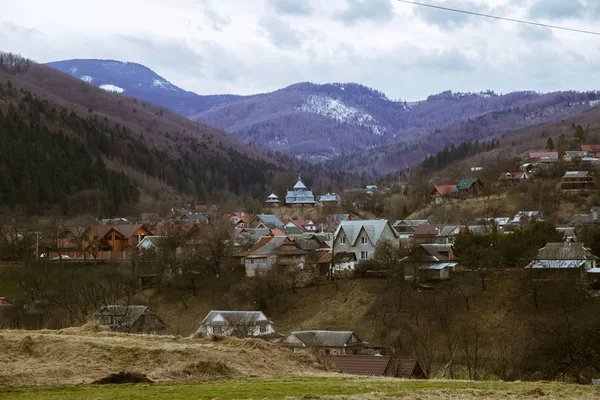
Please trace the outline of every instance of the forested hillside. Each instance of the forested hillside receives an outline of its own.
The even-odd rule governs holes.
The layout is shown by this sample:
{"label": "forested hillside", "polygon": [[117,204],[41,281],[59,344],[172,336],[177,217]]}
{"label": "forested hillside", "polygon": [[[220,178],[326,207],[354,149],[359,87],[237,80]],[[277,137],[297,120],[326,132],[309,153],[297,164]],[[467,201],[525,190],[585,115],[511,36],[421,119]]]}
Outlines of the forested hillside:
{"label": "forested hillside", "polygon": [[303,173],[314,186],[327,189],[350,183],[352,177],[342,174],[318,174],[315,168],[288,157],[255,149],[242,143],[223,132],[177,115],[158,106],[110,93],[45,66],[11,60],[5,55],[0,74],[0,100],[2,151],[6,153],[3,159],[2,203],[10,206],[25,204],[29,212],[43,212],[55,204],[73,212],[84,208],[91,212],[116,213],[122,205],[136,203],[140,196],[147,196],[157,202],[165,192],[201,201],[209,201],[217,194],[227,193],[234,196],[248,196],[262,200],[268,193],[279,175]]}

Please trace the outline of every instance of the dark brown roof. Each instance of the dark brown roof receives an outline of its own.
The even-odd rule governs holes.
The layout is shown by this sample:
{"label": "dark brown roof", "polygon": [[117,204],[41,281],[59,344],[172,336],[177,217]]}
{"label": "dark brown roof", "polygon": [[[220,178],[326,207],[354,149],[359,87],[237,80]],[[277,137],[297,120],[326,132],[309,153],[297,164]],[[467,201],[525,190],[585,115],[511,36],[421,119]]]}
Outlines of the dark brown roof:
{"label": "dark brown roof", "polygon": [[355,355],[330,355],[325,358],[332,362],[341,372],[349,374],[358,375],[383,376],[391,360],[390,356]]}
{"label": "dark brown roof", "polygon": [[330,355],[325,358],[332,362],[341,372],[356,375],[383,376],[388,376],[407,379],[416,378],[420,379],[426,378],[422,370],[420,365],[416,359],[394,359],[390,356],[366,355]]}

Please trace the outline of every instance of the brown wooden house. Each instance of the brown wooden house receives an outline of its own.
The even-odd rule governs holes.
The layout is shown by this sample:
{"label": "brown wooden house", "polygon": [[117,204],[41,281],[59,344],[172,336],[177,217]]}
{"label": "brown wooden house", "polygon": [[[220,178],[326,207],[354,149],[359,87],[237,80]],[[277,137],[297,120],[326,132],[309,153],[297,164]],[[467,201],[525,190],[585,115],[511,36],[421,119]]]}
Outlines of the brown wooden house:
{"label": "brown wooden house", "polygon": [[166,329],[166,325],[156,313],[148,307],[143,305],[106,305],[92,315],[92,319],[98,321],[101,325],[105,325],[116,331],[131,333],[160,334],[164,334]]}
{"label": "brown wooden house", "polygon": [[355,375],[374,376],[383,376],[407,379],[427,379],[427,378],[418,360],[414,359],[395,359],[389,356],[373,355],[329,355],[324,357],[332,363],[343,373]]}
{"label": "brown wooden house", "polygon": [[126,259],[131,256],[131,252],[145,237],[153,234],[142,224],[128,224],[126,225],[95,225],[89,228],[84,235],[83,240],[83,246],[89,258],[98,259]]}

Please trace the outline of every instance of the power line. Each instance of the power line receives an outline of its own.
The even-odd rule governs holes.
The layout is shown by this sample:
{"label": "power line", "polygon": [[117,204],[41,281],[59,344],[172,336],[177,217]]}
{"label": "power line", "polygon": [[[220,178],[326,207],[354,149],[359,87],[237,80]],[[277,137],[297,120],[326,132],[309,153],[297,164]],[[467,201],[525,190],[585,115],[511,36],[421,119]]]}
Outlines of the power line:
{"label": "power line", "polygon": [[600,32],[589,31],[546,24],[523,20],[503,17],[469,11],[457,9],[435,5],[405,0],[395,0],[399,2],[410,4],[418,6],[425,7],[471,15],[488,18],[507,21],[537,26],[574,32],[595,35],[600,36]]}

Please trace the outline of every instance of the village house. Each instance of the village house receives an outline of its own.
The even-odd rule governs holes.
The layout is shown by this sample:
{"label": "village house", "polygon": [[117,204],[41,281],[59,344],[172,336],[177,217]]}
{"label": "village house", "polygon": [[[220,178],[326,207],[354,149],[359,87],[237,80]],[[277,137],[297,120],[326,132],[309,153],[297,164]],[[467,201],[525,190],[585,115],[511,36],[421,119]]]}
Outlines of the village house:
{"label": "village house", "polygon": [[312,220],[289,220],[284,223],[284,227],[283,229],[286,234],[291,235],[301,235],[305,233],[314,233],[317,231],[317,227]]}
{"label": "village house", "polygon": [[131,251],[147,236],[153,235],[143,224],[129,224],[127,225],[95,225],[89,228],[83,236],[82,243],[85,250],[88,256],[95,259],[127,259],[131,257]]}
{"label": "village house", "polygon": [[360,355],[331,355],[325,356],[325,359],[332,363],[343,373],[354,375],[394,377],[404,379],[427,379],[427,378],[419,362],[415,359],[395,359],[390,356],[374,355]]}
{"label": "village house", "polygon": [[147,236],[142,239],[142,240],[137,246],[137,250],[144,252],[153,252],[158,251],[161,240],[165,238],[165,236]]}
{"label": "village house", "polygon": [[583,243],[562,242],[548,243],[539,250],[536,258],[525,267],[536,274],[539,278],[552,279],[580,279],[585,277],[587,271],[596,268],[598,257],[593,255],[590,248],[585,247]]}
{"label": "village house", "polygon": [[529,159],[533,161],[537,160],[541,162],[544,159],[553,159],[557,161],[559,157],[559,153],[557,152],[530,152],[529,155]]}
{"label": "village house", "polygon": [[326,251],[321,253],[320,257],[317,262],[319,269],[319,273],[322,275],[327,275],[331,272],[337,274],[350,273],[355,270],[355,266],[357,261],[356,256],[354,252],[338,252],[334,253]]}
{"label": "village house", "polygon": [[268,207],[278,207],[281,205],[281,201],[280,201],[278,196],[273,193],[271,193],[267,198],[267,199],[265,202],[265,206]]}
{"label": "village house", "polygon": [[249,223],[251,219],[250,215],[243,211],[239,212],[235,212],[231,214],[230,214],[229,218],[232,224],[237,228],[245,228],[248,223]]}
{"label": "village house", "polygon": [[250,220],[250,222],[246,225],[250,228],[267,228],[271,229],[274,228],[283,229],[284,224],[279,218],[274,215],[270,214],[259,214]]}
{"label": "village house", "polygon": [[253,277],[258,274],[265,273],[276,266],[285,266],[302,268],[305,260],[306,251],[301,249],[298,244],[287,236],[267,236],[260,239],[251,249],[246,252],[239,254],[240,261],[245,267],[246,276]]}
{"label": "village house", "polygon": [[341,198],[338,194],[332,193],[326,193],[328,194],[319,196],[318,200],[318,204],[321,206],[330,205],[337,205],[341,204]]}
{"label": "village house", "polygon": [[403,261],[406,265],[405,272],[407,279],[416,279],[420,281],[439,281],[451,279],[457,265],[455,261],[454,250],[452,244],[428,243],[413,247],[410,256],[406,257]]}
{"label": "village house", "polygon": [[567,171],[562,178],[561,186],[561,190],[566,191],[579,191],[592,190],[594,187],[593,176],[587,171]]}
{"label": "village house", "polygon": [[581,151],[597,157],[600,156],[600,144],[587,144],[585,145],[581,145],[580,148]]}
{"label": "village house", "polygon": [[530,223],[535,222],[539,222],[544,221],[543,214],[539,211],[518,211],[515,215],[510,221],[508,225],[519,228],[523,228]]}
{"label": "village house", "polygon": [[503,185],[507,185],[516,184],[521,182],[525,182],[526,180],[531,179],[529,173],[525,172],[505,172],[507,173],[502,173],[498,179],[498,182]]}
{"label": "village house", "polygon": [[204,222],[208,222],[208,216],[207,218],[204,214],[197,212],[185,212],[187,213],[182,213],[177,219],[181,221],[192,221],[196,223]]}
{"label": "village house", "polygon": [[581,151],[564,151],[562,157],[563,162],[572,164],[581,161],[584,157],[588,157],[590,156],[587,152]]}
{"label": "village house", "polygon": [[466,178],[468,179],[463,179],[458,182],[457,187],[460,195],[467,196],[475,196],[479,195],[483,191],[484,185],[478,178]]}
{"label": "village house", "polygon": [[229,311],[211,310],[201,322],[197,332],[212,335],[218,334],[227,336],[246,337],[259,337],[279,336],[274,327],[274,323],[266,317],[262,311]]}
{"label": "village house", "polygon": [[401,245],[405,246],[413,242],[414,238],[414,234],[418,226],[423,225],[428,225],[430,224],[428,220],[397,220],[392,226],[398,235],[400,240]]}
{"label": "village house", "polygon": [[147,306],[141,305],[106,305],[91,316],[92,320],[96,320],[102,325],[108,326],[115,331],[131,333],[158,334],[164,334],[166,329],[166,325],[156,313]]}
{"label": "village house", "polygon": [[358,261],[362,260],[373,259],[376,246],[380,240],[389,240],[394,246],[399,247],[399,239],[398,235],[387,220],[359,220],[355,221],[342,221],[336,231],[333,237],[333,252],[354,252]]}
{"label": "village house", "polygon": [[570,216],[566,217],[566,221],[567,225],[572,226],[579,226],[587,224],[598,223],[600,222],[600,206],[596,206],[591,209],[589,214],[577,214]]}
{"label": "village house", "polygon": [[308,189],[301,180],[301,176],[298,176],[298,181],[294,186],[292,190],[287,190],[286,201],[286,205],[297,206],[311,206],[311,207],[316,205],[315,197],[311,190]]}
{"label": "village house", "polygon": [[358,354],[364,347],[367,343],[363,341],[352,331],[307,330],[308,331],[299,331],[293,332],[280,342],[281,346],[286,348],[294,352],[315,352],[322,355],[343,355]]}
{"label": "village house", "polygon": [[375,185],[366,185],[365,190],[366,193],[370,195],[371,195],[377,192],[378,191],[378,187]]}
{"label": "village house", "polygon": [[440,186],[435,186],[430,194],[431,199],[434,204],[442,204],[446,202],[450,202],[459,192],[459,191],[456,185],[442,185]]}

